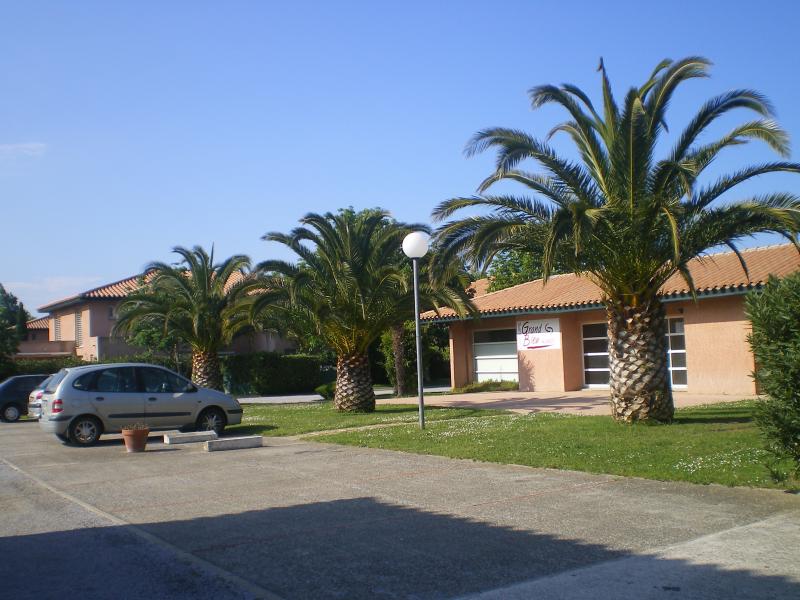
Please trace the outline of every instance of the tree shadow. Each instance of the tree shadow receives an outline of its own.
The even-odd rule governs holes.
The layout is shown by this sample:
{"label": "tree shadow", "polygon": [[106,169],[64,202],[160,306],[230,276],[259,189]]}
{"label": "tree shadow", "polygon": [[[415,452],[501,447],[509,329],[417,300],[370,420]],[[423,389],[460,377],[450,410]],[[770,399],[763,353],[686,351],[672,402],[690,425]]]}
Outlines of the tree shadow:
{"label": "tree shadow", "polygon": [[676,412],[674,422],[678,424],[713,424],[754,423],[753,411],[752,408],[732,406],[726,407],[723,413],[718,404],[715,409],[692,408],[685,412]]}
{"label": "tree shadow", "polygon": [[[580,568],[622,559],[635,560],[635,571],[622,570],[626,578],[644,582],[655,598],[667,591],[682,591],[681,597],[770,598],[800,596],[800,583],[788,578],[628,552],[597,545],[384,502],[366,497],[310,503],[183,520],[143,523],[140,529],[284,598],[347,599],[387,598],[442,599],[483,592]],[[142,577],[138,545],[145,544],[124,526],[89,528],[0,538],[4,596],[11,598],[70,598],[77,582],[103,582],[81,587],[81,599],[107,598],[124,589],[125,597],[162,597],[153,585],[180,587],[176,563],[172,579],[157,570]],[[595,597],[640,598],[621,588]],[[59,557],[58,569],[43,568],[52,557]],[[190,588],[187,595],[169,593],[168,597],[193,597],[200,594]],[[557,597],[572,598],[569,589],[562,589]],[[583,589],[581,597],[592,597],[591,590]]]}
{"label": "tree shadow", "polygon": [[262,425],[237,425],[227,428],[221,437],[231,436],[254,435],[260,435],[267,431],[275,430],[278,426],[264,424]]}

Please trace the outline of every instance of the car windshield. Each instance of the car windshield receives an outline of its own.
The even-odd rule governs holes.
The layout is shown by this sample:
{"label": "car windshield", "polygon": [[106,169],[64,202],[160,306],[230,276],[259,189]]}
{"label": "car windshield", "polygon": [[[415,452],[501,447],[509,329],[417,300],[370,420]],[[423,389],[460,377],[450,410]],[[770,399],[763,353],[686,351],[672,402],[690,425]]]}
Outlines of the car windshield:
{"label": "car windshield", "polygon": [[37,390],[41,390],[46,389],[51,380],[53,379],[54,375],[50,375],[39,384],[36,388]]}
{"label": "car windshield", "polygon": [[59,372],[52,376],[50,380],[45,388],[45,392],[50,394],[54,393],[59,384],[63,380],[67,373],[67,369],[61,369]]}

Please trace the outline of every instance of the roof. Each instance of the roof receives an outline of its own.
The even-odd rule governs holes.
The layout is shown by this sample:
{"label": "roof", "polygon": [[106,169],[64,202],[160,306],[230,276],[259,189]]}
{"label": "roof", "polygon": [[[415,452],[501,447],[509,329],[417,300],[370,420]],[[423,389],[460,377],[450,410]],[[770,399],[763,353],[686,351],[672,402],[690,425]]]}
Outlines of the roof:
{"label": "roof", "polygon": [[484,295],[488,293],[488,289],[492,281],[488,278],[483,278],[478,280],[471,282],[467,290],[468,293],[472,293],[473,298]]}
{"label": "roof", "polygon": [[[770,275],[783,277],[800,270],[800,254],[791,243],[743,250],[742,254],[748,267],[749,279],[743,270],[737,256],[732,252],[714,253],[690,261],[689,268],[698,296],[718,294],[743,294],[764,284]],[[551,276],[546,285],[540,279],[482,295],[475,295],[473,302],[481,315],[517,314],[535,312],[557,312],[601,307],[603,298],[600,288],[589,279],[572,274]],[[690,295],[690,290],[681,276],[677,274],[671,277],[659,292],[665,300],[684,298]],[[438,316],[431,310],[422,315],[423,320],[458,320],[454,311],[443,308]]]}
{"label": "roof", "polygon": [[138,282],[142,276],[140,273],[115,282],[91,289],[40,307],[37,310],[41,312],[47,312],[82,302],[86,300],[101,299],[122,299],[130,293],[138,289]]}
{"label": "roof", "polygon": [[31,320],[26,323],[26,330],[49,330],[49,317],[46,316]]}
{"label": "roof", "polygon": [[[147,274],[137,274],[115,282],[94,288],[40,307],[36,310],[40,312],[50,312],[57,309],[66,307],[91,300],[121,300],[139,288],[139,282],[143,275],[147,281],[151,277]],[[238,282],[241,275],[238,273],[234,273],[229,281],[234,283]]]}

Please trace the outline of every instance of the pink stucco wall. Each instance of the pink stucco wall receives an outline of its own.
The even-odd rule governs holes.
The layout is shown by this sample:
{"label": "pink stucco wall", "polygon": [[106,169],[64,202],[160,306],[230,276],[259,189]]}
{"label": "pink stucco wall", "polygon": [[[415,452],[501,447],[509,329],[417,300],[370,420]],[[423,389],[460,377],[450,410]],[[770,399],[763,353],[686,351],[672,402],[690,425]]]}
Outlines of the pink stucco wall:
{"label": "pink stucco wall", "polygon": [[[684,318],[689,392],[740,395],[751,395],[755,393],[755,386],[751,377],[755,362],[746,340],[750,327],[744,312],[744,296],[730,296],[689,301],[666,303],[668,317],[680,317]],[[484,329],[515,328],[517,319],[531,319],[559,318],[561,333],[561,349],[528,350],[518,353],[519,381],[521,391],[568,391],[581,389],[583,385],[583,360],[581,326],[586,323],[605,322],[605,310],[594,310],[547,314],[521,315],[516,317],[486,318],[475,321],[456,322],[450,326],[451,384],[457,388],[473,380],[472,332]]]}
{"label": "pink stucco wall", "polygon": [[756,393],[755,385],[751,375],[754,369],[754,359],[747,342],[751,326],[745,315],[743,296],[729,296],[693,302],[683,302],[668,305],[667,316],[684,318],[686,337],[687,376],[688,380],[687,390],[691,392],[740,395],[752,395]]}

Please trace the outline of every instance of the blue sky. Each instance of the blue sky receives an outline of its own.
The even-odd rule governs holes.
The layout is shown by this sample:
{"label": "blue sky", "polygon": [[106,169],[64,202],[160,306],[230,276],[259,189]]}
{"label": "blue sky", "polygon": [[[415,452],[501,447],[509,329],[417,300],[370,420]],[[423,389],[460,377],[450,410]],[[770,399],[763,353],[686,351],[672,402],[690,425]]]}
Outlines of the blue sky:
{"label": "blue sky", "polygon": [[[491,155],[468,159],[461,154],[466,140],[479,128],[495,125],[518,127],[542,136],[562,117],[554,107],[531,112],[525,90],[536,84],[572,81],[596,96],[598,57],[603,56],[618,95],[643,80],[660,59],[699,54],[714,60],[713,78],[688,84],[677,96],[667,119],[675,133],[705,98],[733,88],[750,87],[767,94],[777,108],[779,120],[796,142],[800,135],[797,33],[800,11],[793,2],[665,2],[407,2],[52,2],[5,3],[0,21],[0,196],[4,218],[0,247],[0,280],[32,309],[46,302],[139,272],[150,260],[170,260],[173,245],[215,245],[218,257],[245,252],[256,261],[288,255],[279,247],[259,240],[268,231],[289,231],[306,212],[382,206],[404,221],[427,222],[433,205],[451,196],[471,194],[493,164]],[[732,151],[715,166],[720,171],[773,157],[766,149],[754,145]],[[768,176],[742,189],[743,193],[798,189],[796,176]],[[741,112],[721,125],[728,126],[751,116]]]}

